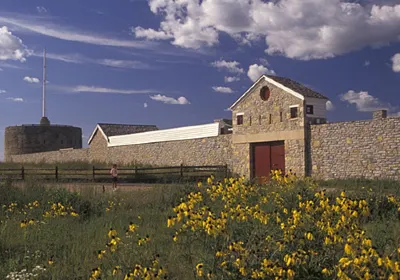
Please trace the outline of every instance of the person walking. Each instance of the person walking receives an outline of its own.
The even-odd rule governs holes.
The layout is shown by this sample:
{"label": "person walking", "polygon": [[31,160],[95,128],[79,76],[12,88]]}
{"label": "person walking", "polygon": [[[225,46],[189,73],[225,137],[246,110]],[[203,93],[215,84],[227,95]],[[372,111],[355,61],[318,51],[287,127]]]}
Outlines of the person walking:
{"label": "person walking", "polygon": [[118,174],[117,165],[115,164],[113,164],[112,169],[111,167],[110,173],[112,177],[113,186],[112,187],[114,192],[117,188]]}

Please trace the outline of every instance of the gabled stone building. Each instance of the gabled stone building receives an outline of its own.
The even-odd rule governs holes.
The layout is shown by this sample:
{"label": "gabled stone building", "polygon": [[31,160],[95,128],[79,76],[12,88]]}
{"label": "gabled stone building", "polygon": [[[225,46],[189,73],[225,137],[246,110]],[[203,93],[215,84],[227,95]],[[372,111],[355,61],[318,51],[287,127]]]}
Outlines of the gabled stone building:
{"label": "gabled stone building", "polygon": [[290,169],[300,175],[306,175],[307,162],[307,132],[308,124],[315,124],[326,123],[326,104],[328,98],[290,79],[273,76],[263,75],[231,106],[233,123],[233,130],[232,143],[235,157],[233,164],[235,171],[250,178],[268,176],[272,169],[280,169],[284,171]]}

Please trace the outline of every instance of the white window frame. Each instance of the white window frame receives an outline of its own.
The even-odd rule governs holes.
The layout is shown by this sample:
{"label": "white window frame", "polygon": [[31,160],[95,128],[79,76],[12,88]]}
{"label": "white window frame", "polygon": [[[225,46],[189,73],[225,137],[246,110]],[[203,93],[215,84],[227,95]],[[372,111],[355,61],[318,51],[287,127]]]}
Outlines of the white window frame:
{"label": "white window frame", "polygon": [[[299,115],[299,105],[298,104],[296,105],[291,105],[289,106],[289,110],[292,108],[297,108],[297,117],[293,118],[292,118],[290,114],[290,120],[294,120],[299,118],[298,113]],[[290,110],[289,113],[291,113]]]}
{"label": "white window frame", "polygon": [[236,125],[243,125],[244,124],[244,120],[243,118],[243,123],[242,124],[238,124],[237,121],[237,117],[240,116],[244,116],[244,112],[239,112],[241,113],[236,113]]}

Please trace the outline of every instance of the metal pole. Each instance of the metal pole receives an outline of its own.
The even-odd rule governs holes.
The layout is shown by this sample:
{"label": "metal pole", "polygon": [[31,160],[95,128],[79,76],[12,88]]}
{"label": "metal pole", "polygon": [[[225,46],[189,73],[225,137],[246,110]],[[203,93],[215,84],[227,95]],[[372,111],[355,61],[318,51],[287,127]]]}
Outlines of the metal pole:
{"label": "metal pole", "polygon": [[42,117],[45,117],[46,115],[46,49],[44,49],[43,62],[43,82],[42,105]]}

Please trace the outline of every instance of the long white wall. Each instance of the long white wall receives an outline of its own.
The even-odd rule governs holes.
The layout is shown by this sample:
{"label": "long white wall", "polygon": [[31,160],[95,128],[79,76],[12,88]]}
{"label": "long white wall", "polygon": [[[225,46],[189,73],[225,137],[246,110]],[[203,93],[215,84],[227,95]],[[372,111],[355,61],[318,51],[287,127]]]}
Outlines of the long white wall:
{"label": "long white wall", "polygon": [[212,123],[210,124],[183,127],[167,129],[152,131],[130,134],[125,135],[113,136],[109,137],[108,147],[112,147],[119,146],[140,144],[161,142],[174,141],[195,139],[211,137],[217,137],[220,133],[220,123]]}

